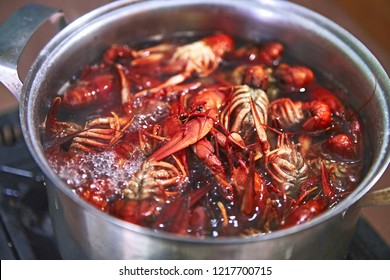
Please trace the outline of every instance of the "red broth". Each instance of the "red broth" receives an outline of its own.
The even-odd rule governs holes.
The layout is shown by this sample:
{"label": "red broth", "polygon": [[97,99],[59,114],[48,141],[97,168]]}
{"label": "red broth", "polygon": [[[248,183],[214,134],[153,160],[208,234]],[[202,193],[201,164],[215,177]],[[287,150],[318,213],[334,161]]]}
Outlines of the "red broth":
{"label": "red broth", "polygon": [[46,156],[52,168],[74,193],[103,211],[126,221],[156,230],[199,237],[240,236],[264,234],[305,222],[333,207],[355,189],[363,174],[366,160],[363,156],[364,137],[362,123],[357,113],[342,97],[348,93],[324,79],[322,74],[305,66],[304,61],[293,63],[284,54],[288,47],[276,42],[248,42],[220,34],[201,37],[184,36],[158,42],[152,40],[134,46],[114,45],[107,49],[98,61],[82,68],[58,94],[48,112],[44,136]]}

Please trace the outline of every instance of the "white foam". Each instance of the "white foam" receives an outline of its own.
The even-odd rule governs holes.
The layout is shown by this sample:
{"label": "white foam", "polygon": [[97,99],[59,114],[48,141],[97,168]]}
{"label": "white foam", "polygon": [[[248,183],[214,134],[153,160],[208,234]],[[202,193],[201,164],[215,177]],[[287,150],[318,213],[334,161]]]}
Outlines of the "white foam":
{"label": "white foam", "polygon": [[112,188],[120,188],[126,185],[126,183],[131,177],[141,166],[143,158],[138,156],[125,161],[119,166],[118,157],[114,151],[106,151],[104,152],[86,154],[88,153],[81,153],[77,154],[73,157],[66,160],[53,155],[48,158],[53,169],[58,175],[62,179],[68,184],[74,186],[80,186],[88,182],[94,181],[98,179],[109,179],[112,184]]}

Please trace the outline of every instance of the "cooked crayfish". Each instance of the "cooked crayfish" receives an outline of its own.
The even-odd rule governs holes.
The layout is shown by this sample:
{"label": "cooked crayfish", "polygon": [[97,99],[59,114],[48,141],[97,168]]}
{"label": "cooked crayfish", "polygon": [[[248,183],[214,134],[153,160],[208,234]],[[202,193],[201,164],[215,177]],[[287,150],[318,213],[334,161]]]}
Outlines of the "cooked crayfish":
{"label": "cooked crayfish", "polygon": [[[156,162],[145,161],[142,165],[139,171],[134,174],[129,181],[126,182],[126,188],[121,191],[127,199],[136,199],[140,200],[152,197],[162,198],[160,196],[167,197],[177,194],[181,190],[177,189],[186,179],[187,175],[184,168],[180,162],[176,157],[173,157],[177,167],[171,163],[162,161]],[[176,188],[170,189],[168,188],[173,186]]]}
{"label": "cooked crayfish", "polygon": [[58,115],[62,101],[61,97],[56,97],[53,101],[48,111],[45,123],[45,133],[48,138],[56,137],[60,138],[64,138],[67,136],[71,136],[82,130],[81,126],[73,122],[64,122],[58,121]]}
{"label": "cooked crayfish", "polygon": [[273,122],[280,126],[283,129],[294,129],[295,126],[303,122],[301,126],[302,130],[308,132],[322,132],[331,126],[332,122],[332,111],[326,103],[316,100],[307,102],[293,101],[289,98],[279,98],[271,103],[269,106],[269,115]]}
{"label": "cooked crayfish", "polygon": [[233,55],[235,58],[244,59],[244,63],[252,62],[255,64],[263,64],[269,66],[276,65],[281,61],[284,50],[284,46],[280,43],[275,41],[271,41],[265,43],[261,45],[256,45],[250,44],[240,48],[234,51]]}
{"label": "cooked crayfish", "polygon": [[90,153],[95,152],[99,150],[104,150],[113,145],[122,137],[127,129],[132,125],[133,118],[126,118],[128,117],[121,118],[114,113],[112,113],[112,117],[94,119],[94,120],[87,122],[83,130],[75,135],[75,137],[73,138],[69,147],[70,150],[79,150]]}
{"label": "cooked crayfish", "polygon": [[[163,61],[163,58],[167,59],[167,64],[163,66],[165,73],[178,73],[168,79],[160,85],[156,87],[138,92],[136,96],[142,95],[148,92],[154,92],[166,87],[169,86],[180,84],[193,75],[196,75],[200,77],[206,77],[216,70],[222,59],[222,57],[233,49],[234,45],[232,38],[224,34],[217,34],[208,36],[198,41],[177,47],[171,55],[171,48],[168,49],[169,60],[164,55],[167,51],[166,45],[164,44],[160,46],[153,47],[153,51],[161,49],[163,55],[158,56],[157,60],[155,57],[151,60],[155,63],[156,61]],[[142,58],[143,61],[148,58]],[[137,62],[134,60],[133,64]]]}
{"label": "cooked crayfish", "polygon": [[247,85],[252,87],[259,88],[267,92],[268,96],[272,99],[279,97],[281,93],[288,94],[304,91],[312,85],[314,81],[314,74],[309,67],[298,65],[293,65],[293,66],[283,63],[274,68],[268,66],[264,64],[252,65],[251,64],[239,66],[233,71],[231,81],[237,84]]}
{"label": "cooked crayfish", "polygon": [[246,85],[254,88],[258,88],[267,91],[269,88],[272,81],[272,69],[264,65],[240,65],[233,71],[231,79],[234,84],[242,85]]}
{"label": "cooked crayfish", "polygon": [[309,200],[304,200],[305,196],[311,191],[305,193],[303,198],[298,199],[296,203],[292,207],[291,211],[285,218],[280,228],[283,229],[296,225],[303,223],[312,219],[326,210],[336,198],[337,192],[331,184],[328,171],[324,164],[325,163],[321,163],[321,175],[319,178],[315,178],[317,185],[313,188],[319,188],[316,186],[320,186],[320,193],[316,195],[313,199]]}
{"label": "cooked crayfish", "polygon": [[285,63],[281,63],[273,72],[273,76],[277,84],[281,91],[290,93],[295,92],[300,92],[306,88],[312,85],[314,81],[314,75],[313,71],[309,68],[305,66],[301,65],[294,65],[292,66]]}
{"label": "cooked crayfish", "polygon": [[278,138],[277,147],[273,150],[266,154],[265,165],[266,170],[272,177],[281,190],[290,194],[295,195],[300,182],[306,178],[308,174],[308,168],[306,164],[304,159],[298,149],[297,145],[291,142],[287,135],[283,132]]}
{"label": "cooked crayfish", "polygon": [[93,79],[79,81],[74,85],[69,86],[66,90],[64,97],[64,104],[70,107],[77,108],[84,108],[94,103],[98,100],[102,103],[109,102],[115,97],[116,80],[114,75],[110,73],[102,73],[104,74],[99,74],[92,78]]}
{"label": "cooked crayfish", "polygon": [[205,136],[209,134],[213,128],[218,116],[217,111],[222,104],[222,100],[226,97],[217,89],[212,88],[210,89],[206,89],[195,96],[187,107],[190,108],[190,114],[185,118],[185,122],[177,128],[177,132],[170,137],[168,142],[164,144],[149,157],[149,161],[153,162],[157,162],[186,148],[191,146],[193,151],[215,174],[222,187],[221,191],[227,199],[233,199],[233,187],[226,180],[226,175],[223,168],[221,168],[222,164],[218,158],[214,156],[214,149]]}
{"label": "cooked crayfish", "polygon": [[268,120],[268,106],[269,102],[266,93],[260,89],[253,89],[245,85],[243,86],[237,86],[233,88],[226,105],[221,113],[220,118],[222,125],[230,132],[235,132],[241,135],[241,136],[247,143],[255,131],[262,147],[262,153],[267,153],[270,149],[265,128]]}

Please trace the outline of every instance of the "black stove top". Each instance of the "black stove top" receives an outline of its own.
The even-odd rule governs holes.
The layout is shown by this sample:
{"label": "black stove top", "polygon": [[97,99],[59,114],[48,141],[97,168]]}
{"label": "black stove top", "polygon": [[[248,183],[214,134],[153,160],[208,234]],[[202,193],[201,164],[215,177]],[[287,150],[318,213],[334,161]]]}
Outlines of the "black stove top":
{"label": "black stove top", "polygon": [[[0,259],[21,259],[25,260],[38,259],[44,260],[55,259],[61,259],[53,235],[50,217],[49,217],[44,177],[32,158],[23,139],[19,124],[19,116],[17,111],[13,111],[0,116]],[[386,244],[364,219],[360,218],[358,222],[356,231],[347,259],[363,260],[390,259],[390,249]]]}

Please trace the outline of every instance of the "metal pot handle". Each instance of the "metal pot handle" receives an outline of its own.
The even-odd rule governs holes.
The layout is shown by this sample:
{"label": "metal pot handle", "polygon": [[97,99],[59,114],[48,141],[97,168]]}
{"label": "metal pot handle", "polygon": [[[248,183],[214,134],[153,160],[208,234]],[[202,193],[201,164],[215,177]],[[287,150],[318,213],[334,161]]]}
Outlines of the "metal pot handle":
{"label": "metal pot handle", "polygon": [[390,205],[390,186],[386,188],[370,192],[366,194],[359,200],[357,204],[359,207],[363,207],[378,206]]}
{"label": "metal pot handle", "polygon": [[66,24],[63,12],[59,11],[59,10],[36,4],[27,4],[18,10],[5,21],[0,27],[0,80],[17,99],[19,102],[22,83],[17,72],[17,65],[22,52],[30,38],[34,33],[45,21],[49,19],[54,23],[58,24],[59,28],[63,28]]}

